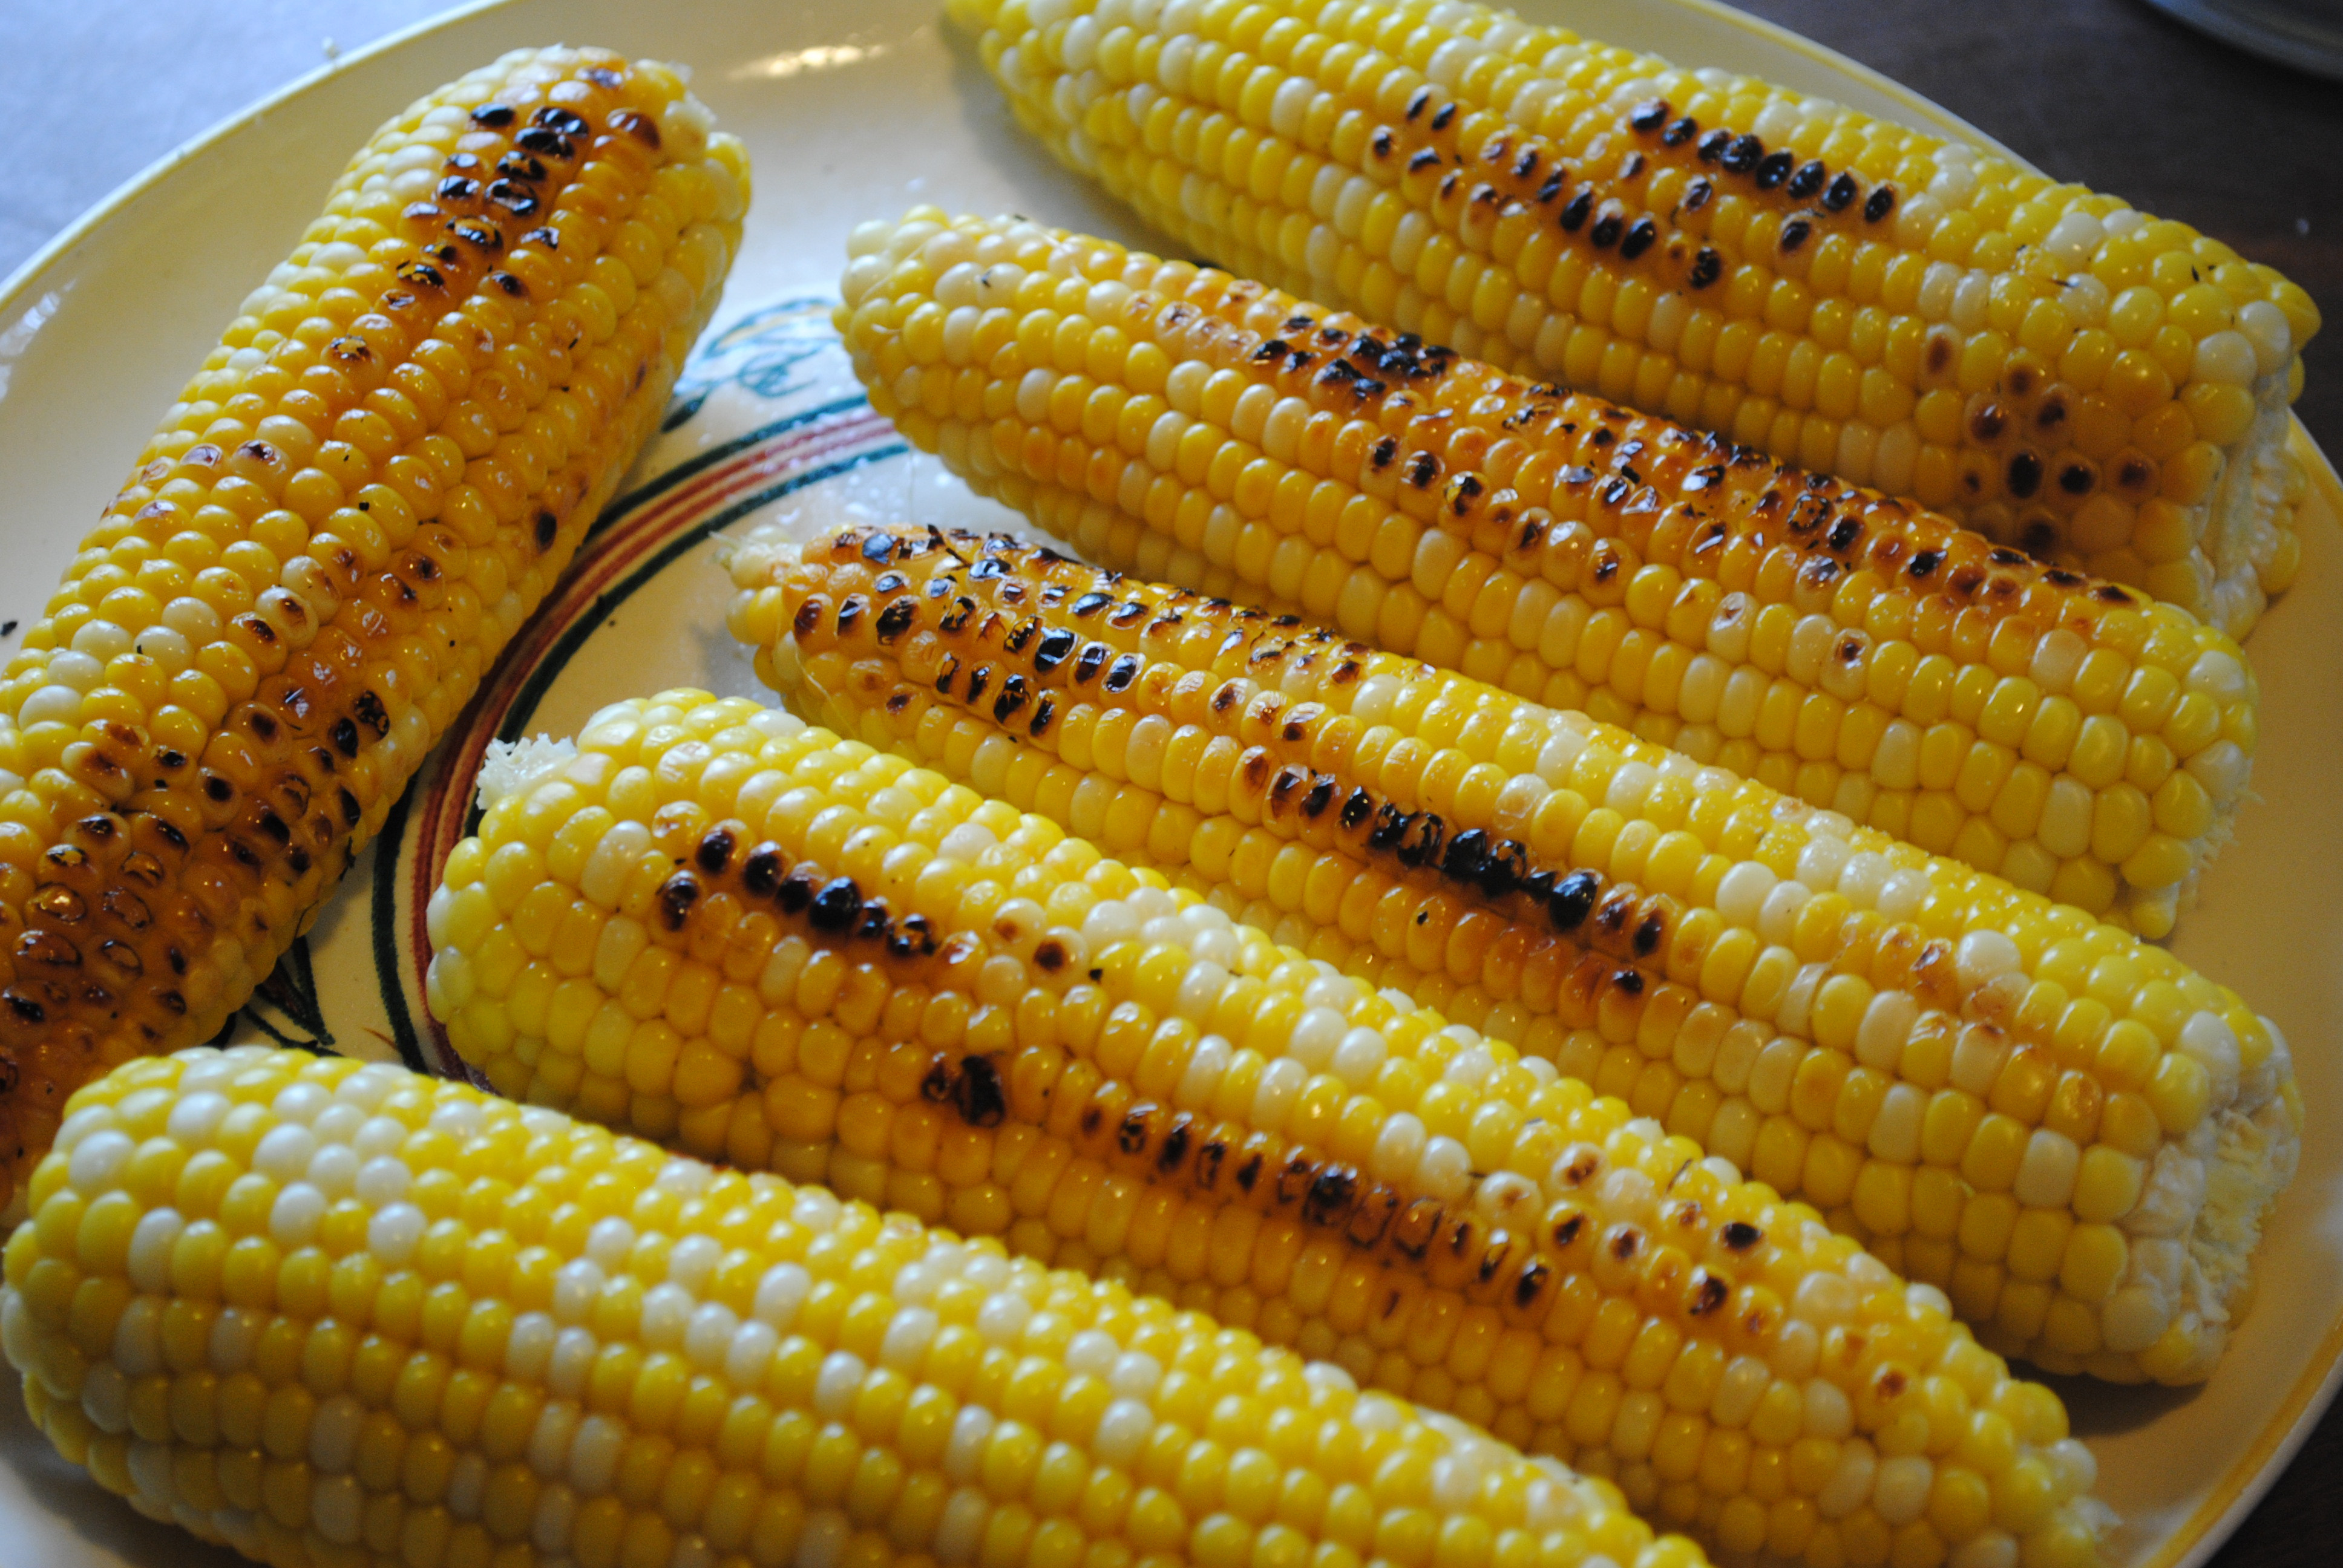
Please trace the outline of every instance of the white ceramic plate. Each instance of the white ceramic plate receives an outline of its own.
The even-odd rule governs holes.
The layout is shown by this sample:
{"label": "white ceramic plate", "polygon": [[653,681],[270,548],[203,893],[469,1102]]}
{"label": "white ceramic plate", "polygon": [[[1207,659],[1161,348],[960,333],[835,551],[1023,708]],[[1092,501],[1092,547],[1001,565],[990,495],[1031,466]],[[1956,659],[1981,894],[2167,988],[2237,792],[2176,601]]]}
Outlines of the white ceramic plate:
{"label": "white ceramic plate", "polygon": [[[28,624],[146,436],[248,287],[285,255],[346,156],[387,116],[436,85],[513,46],[568,39],[689,63],[699,92],[755,157],[757,198],[722,311],[679,394],[679,406],[559,596],[514,648],[242,1030],[438,1066],[448,1060],[420,1005],[419,903],[467,815],[460,787],[488,739],[543,729],[564,735],[603,701],[681,683],[758,694],[747,659],[720,628],[726,584],[707,558],[709,534],[752,514],[1008,522],[903,447],[860,399],[826,322],[846,234],[855,223],[930,199],[954,211],[1014,211],[1144,245],[1146,235],[1017,133],[967,44],[941,23],[936,0],[857,0],[852,7],[713,0],[679,9],[601,0],[509,0],[422,26],[308,79],[171,156],[111,197],[0,288],[0,618]],[[2311,1122],[2298,1180],[2278,1211],[2261,1256],[2263,1295],[2211,1383],[2182,1392],[2063,1384],[2077,1425],[2100,1459],[2101,1495],[2126,1517],[2116,1559],[2136,1568],[2184,1568],[2204,1561],[2277,1474],[2334,1392],[2343,1341],[2343,1140],[2323,1111],[2343,1100],[2335,1041],[2343,1007],[2343,825],[2328,784],[2343,768],[2343,718],[2328,673],[2343,662],[2343,489],[2305,441],[2322,486],[2306,520],[2304,583],[2264,621],[2249,647],[2264,682],[2259,793],[2177,936],[2175,950],[2278,1018],[2294,1043]],[[1930,130],[1986,140],[1935,106],[1838,55],[1704,0],[1531,0],[1523,6],[1607,40],[1756,74]],[[28,1424],[12,1383],[0,1403],[0,1561],[65,1568],[231,1561],[136,1514],[53,1453]]]}

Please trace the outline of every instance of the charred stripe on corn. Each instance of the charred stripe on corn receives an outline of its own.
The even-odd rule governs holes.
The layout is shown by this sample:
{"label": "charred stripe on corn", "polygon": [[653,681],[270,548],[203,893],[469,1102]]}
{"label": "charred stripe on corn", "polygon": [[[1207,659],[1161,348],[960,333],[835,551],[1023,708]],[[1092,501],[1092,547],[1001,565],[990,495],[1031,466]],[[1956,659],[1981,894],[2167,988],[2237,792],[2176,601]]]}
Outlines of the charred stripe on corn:
{"label": "charred stripe on corn", "polygon": [[2000,542],[2148,589],[2241,636],[2297,568],[2292,511],[2305,479],[2287,448],[2290,402],[2319,312],[2303,289],[2207,236],[1976,152],[1756,81],[1697,74],[1473,5],[965,0],[960,6],[1022,123],[1192,251],[1502,364],[1528,368],[1957,515]]}
{"label": "charred stripe on corn", "polygon": [[1992,1343],[2059,1369],[2191,1382],[2210,1371],[2248,1282],[2262,1213],[2292,1175],[2301,1116],[2285,1043],[2232,994],[2132,937],[1626,737],[1314,629],[1109,575],[1004,539],[852,529],[807,552],[739,548],[734,628],[760,644],[760,669],[824,718],[1183,879],[1252,925],[1556,1062],[1784,1191],[1805,1197],[1917,1278],[1943,1286]]}
{"label": "charred stripe on corn", "polygon": [[[1926,1288],[1911,1290],[1817,1220],[1539,1062],[1301,957],[994,800],[745,703],[681,693],[605,710],[570,757],[500,763],[480,838],[459,849],[433,902],[433,1003],[458,1046],[500,1086],[1008,1240],[1020,1251],[1104,1270],[1179,1298],[1619,1482],[1631,1498],[1728,1549],[1825,1561],[1892,1548],[1916,1562],[2088,1559],[2087,1462],[2045,1392],[2011,1381]],[[2016,1441],[2015,1470],[1986,1457],[2005,1433]]]}
{"label": "charred stripe on corn", "polygon": [[2255,682],[2233,643],[2179,611],[2026,558],[1906,504],[1794,469],[1726,441],[1518,378],[1243,280],[1023,224],[921,214],[858,233],[839,322],[876,404],[957,469],[1106,562],[1212,594],[1287,608],[1558,708],[1573,708],[2157,936],[2166,932],[2241,800],[2257,739]]}
{"label": "charred stripe on corn", "polygon": [[519,51],[426,97],[378,131],[344,173],[293,255],[244,303],[0,678],[0,1208],[15,1195],[79,1082],[127,1056],[208,1038],[304,926],[496,654],[555,579],[649,430],[729,268],[747,192],[744,157],[669,68],[593,50]]}
{"label": "charred stripe on corn", "polygon": [[1697,1568],[1701,1554],[1680,1536],[1655,1540],[1608,1486],[1536,1460],[1186,1312],[767,1177],[720,1171],[589,1125],[385,1066],[246,1047],[130,1064],[83,1091],[35,1186],[35,1214],[6,1248],[0,1342],[25,1376],[27,1408],[63,1453],[142,1511],[266,1562],[399,1562],[416,1568],[557,1560],[589,1564],[1085,1563],[1153,1556],[1226,1568],[1262,1560],[1355,1563],[1401,1541],[1454,1568],[1508,1562]]}

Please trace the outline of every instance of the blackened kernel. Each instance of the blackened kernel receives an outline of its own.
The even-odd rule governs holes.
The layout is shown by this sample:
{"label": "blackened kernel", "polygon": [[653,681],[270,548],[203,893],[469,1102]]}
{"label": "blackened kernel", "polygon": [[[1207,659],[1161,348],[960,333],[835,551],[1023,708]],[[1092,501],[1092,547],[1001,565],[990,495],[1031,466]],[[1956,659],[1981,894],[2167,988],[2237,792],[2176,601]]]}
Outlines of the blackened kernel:
{"label": "blackened kernel", "polygon": [[1753,177],[1759,189],[1773,189],[1789,178],[1795,166],[1795,156],[1788,151],[1779,149],[1765,156],[1757,165]]}
{"label": "blackened kernel", "polygon": [[1895,194],[1892,186],[1883,185],[1874,189],[1864,204],[1863,214],[1866,221],[1876,222],[1887,216],[1895,203]]}
{"label": "blackened kernel", "polygon": [[1826,186],[1821,196],[1821,204],[1829,211],[1835,212],[1843,210],[1853,203],[1860,191],[1860,184],[1853,174],[1843,171]]}
{"label": "blackened kernel", "polygon": [[1827,170],[1820,159],[1815,159],[1801,166],[1789,176],[1785,187],[1787,194],[1796,199],[1806,199],[1819,192],[1827,180]]}

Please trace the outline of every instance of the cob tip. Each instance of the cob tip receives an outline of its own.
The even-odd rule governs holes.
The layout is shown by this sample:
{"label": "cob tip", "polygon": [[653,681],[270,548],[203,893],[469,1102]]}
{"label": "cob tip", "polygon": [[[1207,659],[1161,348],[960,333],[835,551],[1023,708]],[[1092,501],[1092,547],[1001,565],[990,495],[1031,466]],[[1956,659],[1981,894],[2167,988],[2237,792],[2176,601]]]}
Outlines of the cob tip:
{"label": "cob tip", "polygon": [[491,741],[488,747],[476,783],[478,802],[482,811],[491,810],[507,799],[526,796],[554,775],[578,754],[574,742],[541,734],[514,741]]}

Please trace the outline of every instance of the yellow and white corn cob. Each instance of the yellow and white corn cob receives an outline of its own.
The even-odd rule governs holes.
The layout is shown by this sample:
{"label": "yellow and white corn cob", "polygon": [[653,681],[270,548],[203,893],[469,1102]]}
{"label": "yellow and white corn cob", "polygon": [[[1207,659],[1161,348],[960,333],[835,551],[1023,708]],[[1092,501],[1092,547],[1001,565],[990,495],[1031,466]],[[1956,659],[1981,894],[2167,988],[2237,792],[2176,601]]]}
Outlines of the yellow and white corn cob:
{"label": "yellow and white corn cob", "polygon": [[1476,5],[1421,0],[955,0],[1021,123],[1192,252],[1502,365],[1540,374],[1951,513],[1999,542],[2147,589],[2241,637],[2299,561],[2291,517],[2305,478],[2287,448],[2303,348],[2320,319],[2306,291],[2207,236],[1984,154],[1750,78],[1692,71]]}
{"label": "yellow and white corn cob", "polygon": [[748,196],[746,158],[669,67],[591,49],[520,50],[423,98],[378,130],[345,171],[290,258],[248,297],[156,435],[0,681],[0,1211],[8,1208],[79,1083],[135,1053],[175,1049],[212,1036],[305,925],[498,651],[557,578],[656,421],[673,377],[719,295]]}
{"label": "yellow and white corn cob", "polygon": [[680,692],[605,709],[568,756],[534,748],[496,764],[479,837],[458,847],[431,902],[432,1005],[459,1050],[501,1090],[762,1166],[1150,1288],[1622,1484],[1631,1502],[1733,1553],[1830,1562],[2081,1563],[2093,1557],[2089,1463],[2046,1391],[2015,1382],[1925,1287],[1913,1289],[1815,1218],[1588,1089],[1393,993],[1381,997],[995,800],[747,702]]}
{"label": "yellow and white corn cob", "polygon": [[1542,1057],[1784,1192],[1805,1199],[1912,1278],[1941,1287],[1991,1345],[2056,1370],[2188,1382],[2210,1372],[2252,1290],[2251,1251],[2298,1153],[2300,1107],[2284,1040],[2234,995],[2127,933],[1609,729],[1316,630],[1122,578],[1002,539],[854,528],[814,548],[738,548],[735,628],[759,647],[759,668],[813,718],[1053,819],[1111,854],[1164,869],[1277,939]]}
{"label": "yellow and white corn cob", "polygon": [[0,1333],[34,1417],[62,1452],[143,1512],[269,1563],[721,1568],[984,1563],[1014,1568],[1408,1563],[1458,1568],[1513,1563],[1698,1568],[1700,1553],[1681,1536],[1655,1540],[1608,1486],[1538,1461],[1188,1312],[766,1176],[724,1172],[593,1126],[384,1065],[249,1047],[134,1062],[84,1090],[33,1184],[34,1216],[7,1244]]}
{"label": "yellow and white corn cob", "polygon": [[1999,548],[1950,522],[1590,397],[1537,387],[1226,275],[1009,220],[953,219],[929,210],[858,232],[839,323],[875,404],[984,491],[1019,507],[1105,565],[1306,617],[1559,709],[1574,709],[2157,937],[2167,932],[2243,799],[2257,737],[2255,681],[2233,642],[2179,611]]}

